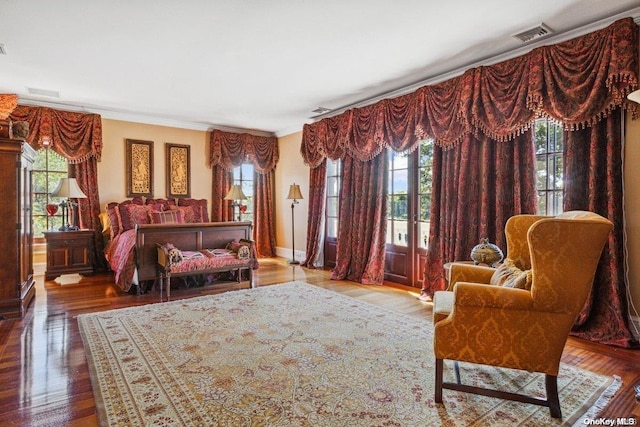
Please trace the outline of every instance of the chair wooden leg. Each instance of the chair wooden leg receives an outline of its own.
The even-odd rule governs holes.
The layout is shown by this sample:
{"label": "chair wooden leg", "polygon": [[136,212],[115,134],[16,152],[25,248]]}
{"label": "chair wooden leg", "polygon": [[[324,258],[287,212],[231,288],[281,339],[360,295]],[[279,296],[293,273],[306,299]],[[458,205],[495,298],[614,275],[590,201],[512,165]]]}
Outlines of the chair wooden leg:
{"label": "chair wooden leg", "polygon": [[443,359],[436,358],[435,363],[435,386],[434,399],[436,403],[442,403],[442,397],[443,375]]}
{"label": "chair wooden leg", "polygon": [[557,386],[557,376],[549,375],[545,375],[545,384],[546,388],[547,400],[550,412],[551,417],[556,418],[562,418]]}
{"label": "chair wooden leg", "polygon": [[455,373],[456,381],[458,384],[461,384],[460,372],[459,363],[458,361],[454,361],[454,369]]}

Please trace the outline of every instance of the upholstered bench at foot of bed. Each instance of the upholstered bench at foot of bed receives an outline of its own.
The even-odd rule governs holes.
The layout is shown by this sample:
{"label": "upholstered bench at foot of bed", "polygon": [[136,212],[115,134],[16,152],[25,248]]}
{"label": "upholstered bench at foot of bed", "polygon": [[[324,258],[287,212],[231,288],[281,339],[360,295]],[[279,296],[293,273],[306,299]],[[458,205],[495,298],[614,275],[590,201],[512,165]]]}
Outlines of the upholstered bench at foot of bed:
{"label": "upholstered bench at foot of bed", "polygon": [[158,279],[160,291],[160,299],[163,300],[163,288],[166,288],[167,300],[170,300],[170,277],[189,276],[214,273],[237,271],[237,279],[240,283],[243,270],[247,270],[250,287],[253,288],[252,270],[254,265],[254,260],[252,257],[246,258],[239,258],[237,253],[231,252],[224,253],[217,249],[206,249],[198,251],[181,251],[179,260],[174,259],[170,249],[165,245],[157,245],[158,253]]}

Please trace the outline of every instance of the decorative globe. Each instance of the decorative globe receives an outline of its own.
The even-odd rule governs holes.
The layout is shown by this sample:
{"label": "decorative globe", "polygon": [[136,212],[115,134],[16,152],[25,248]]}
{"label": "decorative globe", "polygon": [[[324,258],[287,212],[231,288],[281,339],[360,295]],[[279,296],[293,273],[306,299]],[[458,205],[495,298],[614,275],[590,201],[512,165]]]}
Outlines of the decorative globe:
{"label": "decorative globe", "polygon": [[503,253],[499,247],[489,242],[488,238],[484,238],[481,243],[475,246],[472,250],[470,255],[475,265],[483,263],[489,266],[494,267],[498,263],[502,261],[504,257]]}

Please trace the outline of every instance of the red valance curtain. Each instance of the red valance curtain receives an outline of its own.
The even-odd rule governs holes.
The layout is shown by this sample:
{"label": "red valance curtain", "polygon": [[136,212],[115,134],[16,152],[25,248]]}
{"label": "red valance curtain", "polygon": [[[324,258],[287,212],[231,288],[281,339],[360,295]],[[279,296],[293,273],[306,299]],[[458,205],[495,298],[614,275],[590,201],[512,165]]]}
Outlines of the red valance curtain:
{"label": "red valance curtain", "polygon": [[80,188],[86,195],[87,199],[78,199],[79,222],[81,227],[95,230],[93,262],[95,268],[101,268],[106,265],[103,254],[103,242],[99,217],[100,211],[100,199],[98,190],[97,163],[101,159],[102,143],[102,129],[101,116],[97,114],[89,114],[57,110],[46,107],[37,107],[18,105],[9,117],[14,121],[25,121],[29,123],[30,131],[27,141],[36,149],[44,148],[43,141],[48,141],[50,149],[61,155],[71,164],[70,175],[76,178]]}
{"label": "red valance curtain", "polygon": [[27,121],[30,126],[30,132],[27,140],[36,150],[44,147],[43,141],[48,140],[50,149],[66,158],[69,163],[79,163],[93,157],[100,162],[102,149],[102,137],[101,116],[97,114],[89,114],[56,110],[46,107],[36,107],[19,105],[11,114],[11,119],[15,121]]}
{"label": "red valance curtain", "polygon": [[267,137],[257,136],[246,133],[241,134],[216,130],[211,133],[210,142],[210,164],[212,168],[212,221],[226,221],[233,217],[228,208],[228,202],[223,200],[234,181],[228,172],[245,163],[252,163],[256,176],[254,182],[254,208],[255,222],[253,230],[257,251],[260,256],[273,256],[275,251],[274,201],[273,180],[274,171],[279,159],[279,151],[277,137]]}
{"label": "red valance curtain", "polygon": [[219,165],[227,170],[231,170],[235,167],[239,166],[243,163],[249,163],[253,164],[255,172],[263,174],[268,173],[275,169],[279,158],[279,154],[277,137],[267,137],[257,136],[246,133],[241,134],[217,130],[213,130],[210,139],[210,157],[209,161],[211,166],[215,166]]}
{"label": "red valance curtain", "polygon": [[638,56],[637,27],[631,18],[624,18],[601,30],[556,45],[539,47],[522,56],[489,66],[469,69],[463,75],[435,85],[423,87],[412,93],[391,99],[386,99],[365,107],[348,110],[339,116],[328,118],[304,126],[301,152],[305,163],[311,167],[318,166],[322,157],[334,158],[339,153],[347,153],[361,161],[367,161],[387,147],[399,151],[412,150],[419,140],[431,138],[441,147],[451,147],[461,142],[466,134],[486,135],[497,141],[510,140],[530,127],[534,118],[544,116],[560,121],[569,129],[581,128],[598,122],[618,106],[635,110],[635,105],[626,100],[626,95],[637,88]]}

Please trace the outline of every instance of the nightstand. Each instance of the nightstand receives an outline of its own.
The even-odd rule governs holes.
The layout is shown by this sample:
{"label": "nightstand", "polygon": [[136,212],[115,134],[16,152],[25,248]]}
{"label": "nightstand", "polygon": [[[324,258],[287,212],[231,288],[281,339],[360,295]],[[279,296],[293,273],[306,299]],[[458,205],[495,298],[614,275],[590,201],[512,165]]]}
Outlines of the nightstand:
{"label": "nightstand", "polygon": [[91,256],[94,243],[94,230],[86,230],[64,231],[47,231],[43,233],[46,241],[47,261],[45,276],[45,281],[52,280],[60,275],[76,273],[89,276],[94,274]]}

